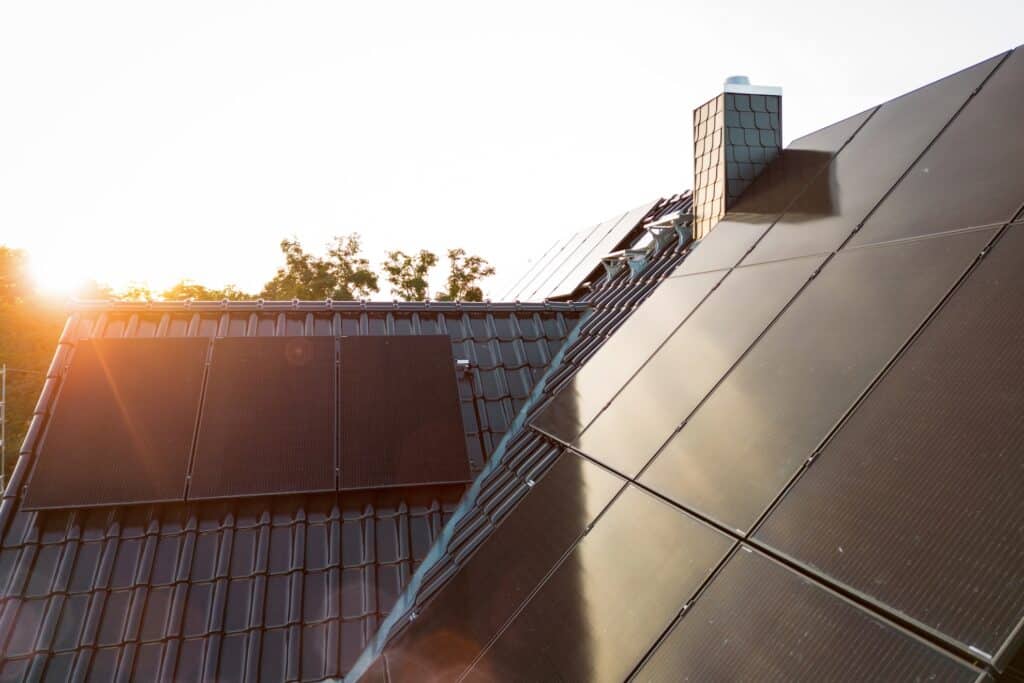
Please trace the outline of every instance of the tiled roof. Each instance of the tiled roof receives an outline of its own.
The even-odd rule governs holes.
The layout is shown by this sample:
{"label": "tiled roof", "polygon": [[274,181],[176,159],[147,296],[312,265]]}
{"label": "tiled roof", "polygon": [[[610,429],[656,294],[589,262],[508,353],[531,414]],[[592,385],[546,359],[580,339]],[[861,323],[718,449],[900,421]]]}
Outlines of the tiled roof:
{"label": "tiled roof", "polygon": [[33,450],[50,412],[71,346],[83,338],[206,336],[377,335],[448,334],[455,358],[469,361],[469,371],[458,381],[472,471],[479,472],[588,306],[576,303],[498,304],[304,302],[84,303],[68,320],[16,469],[0,507],[0,527],[6,527],[0,552],[0,637],[3,680],[317,680],[341,676],[353,662],[431,546],[465,490],[463,485],[415,487],[353,493],[270,496],[233,500],[32,512],[20,509],[21,496],[33,464]]}
{"label": "tiled roof", "polygon": [[[403,632],[424,606],[490,536],[504,518],[564,451],[557,442],[525,426],[526,420],[540,409],[549,396],[557,392],[681,262],[691,246],[675,238],[654,254],[640,276],[633,276],[628,269],[593,279],[591,285],[578,291],[585,292],[577,301],[591,307],[592,311],[543,379],[534,401],[521,416],[504,449],[477,480],[457,509],[449,535],[442,537],[432,550],[414,584],[407,590],[394,614],[385,622],[359,663],[367,667],[385,645]],[[646,243],[648,238],[644,227],[670,214],[687,213],[691,207],[691,194],[685,192],[656,202],[642,224],[624,236],[616,248]]]}

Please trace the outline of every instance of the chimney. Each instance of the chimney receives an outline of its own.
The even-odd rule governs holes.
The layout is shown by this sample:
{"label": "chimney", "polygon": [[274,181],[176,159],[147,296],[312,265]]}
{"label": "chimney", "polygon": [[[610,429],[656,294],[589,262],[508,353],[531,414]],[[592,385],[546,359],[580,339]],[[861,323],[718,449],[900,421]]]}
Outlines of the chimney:
{"label": "chimney", "polygon": [[781,87],[751,86],[746,76],[733,76],[726,79],[722,92],[693,111],[694,141],[693,225],[694,239],[701,239],[710,231],[753,180],[776,156],[781,148]]}

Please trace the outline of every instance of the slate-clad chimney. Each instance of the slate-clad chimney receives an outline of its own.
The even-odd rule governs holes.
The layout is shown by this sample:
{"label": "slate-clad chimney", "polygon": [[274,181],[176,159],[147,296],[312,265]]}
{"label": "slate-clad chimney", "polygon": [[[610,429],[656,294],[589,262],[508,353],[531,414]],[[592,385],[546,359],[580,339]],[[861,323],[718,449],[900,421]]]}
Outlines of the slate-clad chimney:
{"label": "slate-clad chimney", "polygon": [[694,239],[700,239],[709,232],[751,182],[781,150],[781,87],[752,86],[745,76],[732,76],[725,81],[723,92],[694,110],[694,181],[693,185]]}

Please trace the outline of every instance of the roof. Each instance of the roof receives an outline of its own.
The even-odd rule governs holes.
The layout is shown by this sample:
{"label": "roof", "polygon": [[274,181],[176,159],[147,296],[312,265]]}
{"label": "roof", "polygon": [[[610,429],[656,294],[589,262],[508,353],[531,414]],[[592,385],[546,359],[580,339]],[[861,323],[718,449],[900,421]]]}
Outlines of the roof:
{"label": "roof", "polygon": [[989,680],[1011,675],[1024,638],[1024,521],[1020,359],[1024,288],[1024,192],[1014,180],[1024,171],[1024,140],[1015,114],[1024,92],[1024,50],[1001,55],[795,141],[771,164],[704,240],[673,255],[624,323],[595,303],[615,300],[615,279],[593,283],[594,313],[542,381],[523,416],[523,424],[478,477],[351,674],[368,681],[547,679],[567,680]]}
{"label": "roof", "polygon": [[62,368],[74,345],[85,338],[138,338],[192,336],[389,335],[447,334],[455,358],[469,361],[469,371],[459,383],[471,470],[480,471],[553,356],[558,353],[588,307],[573,303],[524,304],[317,302],[197,302],[193,303],[85,303],[69,318],[12,481],[0,506],[4,534],[0,554],[0,641],[4,643],[3,675],[52,680],[132,676],[141,680],[203,678],[228,680],[242,674],[308,680],[340,676],[351,665],[424,556],[465,490],[465,485],[413,487],[373,491],[41,511],[21,510],[22,493],[45,417],[53,411]]}

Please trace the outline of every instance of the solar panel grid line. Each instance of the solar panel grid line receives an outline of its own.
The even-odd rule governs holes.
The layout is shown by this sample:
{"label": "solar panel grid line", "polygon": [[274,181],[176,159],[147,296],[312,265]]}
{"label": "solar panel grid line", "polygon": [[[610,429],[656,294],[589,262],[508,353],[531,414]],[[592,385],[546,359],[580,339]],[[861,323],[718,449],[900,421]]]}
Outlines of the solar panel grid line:
{"label": "solar panel grid line", "polygon": [[571,251],[567,253],[561,264],[553,269],[548,273],[542,281],[538,283],[536,289],[531,296],[535,296],[538,291],[543,291],[546,285],[554,278],[558,278],[554,285],[557,286],[566,273],[564,273],[572,268],[567,268],[571,261],[592,238],[600,226],[600,223],[587,230],[582,231],[573,236],[580,236],[580,239],[573,244]]}
{"label": "solar panel grid line", "polygon": [[[561,278],[547,294],[550,295],[561,285],[563,281],[572,275],[580,266],[583,263],[590,259],[594,251],[607,236],[610,235],[627,214],[624,213],[616,219],[610,219],[595,226],[590,235],[596,238],[579,260],[576,260],[574,266],[570,268],[568,273],[563,274]],[[531,297],[537,296],[543,290],[543,286],[546,282],[558,269],[557,267],[544,281],[537,283],[536,287],[530,294]],[[600,229],[605,225],[609,225],[607,229],[603,231]],[[567,254],[566,261],[573,257]]]}
{"label": "solar panel grid line", "polygon": [[[748,532],[744,534],[745,538],[753,537],[773,511],[813,462],[822,452],[878,384],[926,329],[930,323],[976,268],[991,248],[995,245],[1011,224],[1007,223],[993,236],[929,312],[922,321],[882,366],[849,406],[836,420],[808,455],[806,459],[785,485],[760,514]],[[889,242],[857,247],[861,249],[885,247],[893,243]],[[910,238],[914,240],[940,238],[947,233],[937,235],[927,235]],[[964,231],[978,231],[989,229],[988,228],[971,228]]]}
{"label": "solar panel grid line", "polygon": [[[856,136],[837,153],[818,177],[812,181],[744,259],[744,264],[770,260],[795,248],[801,253],[836,251],[860,228],[942,134],[1009,53],[991,58],[901,96],[878,107]],[[874,158],[879,135],[891,140],[890,152],[880,164],[874,164],[863,158],[866,154]],[[865,214],[850,225],[846,233],[839,232],[840,239],[830,245],[833,233],[839,231],[856,213],[850,214],[865,202]],[[814,192],[825,197],[830,203],[828,212],[817,208],[817,203],[803,199]],[[919,140],[916,134],[918,130],[931,134]],[[867,168],[871,169],[870,178],[863,176]],[[890,168],[901,160],[906,163]],[[823,177],[827,180],[824,184],[817,182]]]}
{"label": "solar panel grid line", "polygon": [[[913,347],[914,342],[924,335],[941,314],[944,308],[979,267],[1012,227],[1014,223],[1008,223],[993,237],[975,260],[926,319],[874,379],[816,448],[813,459],[800,469],[764,512],[751,532],[748,542],[757,545],[769,553],[780,556],[804,570],[820,576],[819,570],[796,557],[792,557],[781,550],[764,545],[755,536],[764,526],[771,515],[782,503],[799,482],[813,467],[814,461],[841,432],[843,426],[855,416],[858,408],[868,400],[875,389]],[[926,624],[912,616],[898,611],[883,601],[848,585],[842,584],[844,589],[880,611],[897,617],[910,627],[926,633],[968,658],[979,658],[999,670],[1024,640],[1024,616],[1014,628],[1012,636],[996,652],[987,652],[964,642],[960,642],[941,631]],[[831,582],[836,580],[829,577],[824,577]]]}
{"label": "solar panel grid line", "polygon": [[[637,473],[635,477],[627,477],[637,481],[644,475],[666,446],[687,423],[722,383],[728,378],[733,369],[738,366],[757,343],[786,311],[820,272],[827,262],[827,257],[824,262],[815,269],[760,332],[727,368],[704,395],[664,439]],[[645,366],[651,362],[657,354],[698,310],[707,300],[738,267],[731,268],[701,302],[659,347],[645,362]],[[616,397],[622,393],[630,383],[639,375],[641,368],[617,392]],[[600,412],[580,434],[581,436],[601,417]],[[793,261],[810,258],[803,256],[780,260],[780,262]],[[607,410],[614,402],[614,398],[607,403],[602,411]]]}
{"label": "solar panel grid line", "polygon": [[[900,613],[895,612],[883,603],[817,572],[815,569],[754,538],[756,528],[746,532],[732,528],[696,509],[677,502],[640,481],[641,472],[634,479],[536,427],[530,428],[559,443],[565,448],[592,463],[622,477],[648,494],[684,512],[688,515],[729,536],[750,546],[784,564],[817,585],[826,586],[832,591],[861,606],[877,616],[928,642],[934,647],[944,650],[970,662],[976,662],[981,652],[951,641],[944,634]],[[1017,628],[1024,629],[1024,622]],[[664,634],[671,633],[671,626]]]}
{"label": "solar panel grid line", "polygon": [[514,300],[514,295],[521,283],[533,274],[543,260],[547,257],[550,252],[557,244],[557,239],[536,259],[505,293],[502,297],[502,300]]}
{"label": "solar panel grid line", "polygon": [[[668,626],[647,650],[643,657],[639,659],[633,669],[625,680],[629,682],[637,680],[640,672],[686,615],[688,611],[721,572],[723,568],[740,549],[742,545],[737,538],[735,543],[709,575],[704,580],[693,595],[681,606],[677,614]],[[653,495],[658,495],[645,487],[644,490]],[[727,529],[719,528],[718,530],[730,533]],[[662,500],[669,502],[664,497],[659,496]],[[634,481],[634,485],[643,486]]]}
{"label": "solar panel grid line", "polygon": [[[656,203],[652,203],[639,206],[623,214],[607,234],[595,244],[579,263],[556,284],[547,295],[549,297],[555,295],[562,289],[569,286],[574,286],[573,290],[566,293],[570,295],[578,290],[578,285],[591,281],[591,275],[602,268],[600,261],[581,271],[595,256],[600,260],[604,255],[598,251],[611,252],[627,241],[646,217],[650,214]],[[605,245],[605,240],[621,227],[625,227],[627,232],[614,242]]]}
{"label": "solar panel grid line", "polygon": [[885,194],[879,199],[863,218],[856,225],[852,231],[837,249],[841,249],[846,246],[863,227],[885,201],[897,188],[911,172],[918,163],[957,119],[964,110],[973,100],[1006,61],[1013,51],[1006,51],[998,63],[972,92],[946,123],[914,159]]}
{"label": "solar panel grid line", "polygon": [[[827,576],[823,576],[813,568],[758,540],[752,531],[745,534],[729,527],[700,511],[679,503],[640,481],[638,477],[633,479],[567,444],[561,444],[564,448],[592,463],[624,479],[628,482],[620,491],[617,497],[631,484],[649,495],[736,540],[735,553],[744,543],[788,567],[816,585],[823,587],[851,602],[858,605],[887,622],[897,625],[903,630],[928,643],[934,648],[948,652],[970,662],[978,661],[979,652],[950,641],[944,634],[921,624],[901,613],[895,612],[882,603],[843,584],[832,581]],[[680,616],[684,616],[686,611],[698,598],[698,594],[680,610]],[[662,638],[667,637],[674,626],[670,625],[663,634]],[[724,559],[718,566],[716,573],[726,564]],[[711,583],[710,578],[702,584],[702,589]],[[657,648],[652,646],[648,656]],[[638,671],[642,662],[636,666]],[[558,440],[545,434],[557,442]]]}
{"label": "solar panel grid line", "polygon": [[199,435],[199,431],[206,399],[210,368],[213,350],[213,340],[211,340],[205,357],[202,378],[198,411],[193,429],[192,439],[186,471],[184,496],[185,500],[189,500],[193,470],[195,465],[196,451]]}
{"label": "solar panel grid line", "polygon": [[685,610],[671,627],[667,629],[657,647],[652,648],[648,658],[637,668],[636,673],[642,671],[645,665],[651,661],[660,647],[664,646],[680,625],[685,626],[685,620],[693,607],[701,605],[700,600],[713,590],[714,580],[723,575],[730,562],[739,562],[746,554],[777,564],[782,571],[790,570],[793,578],[801,578],[805,585],[821,591],[826,595],[853,609],[857,613],[876,619],[880,624],[892,629],[903,637],[946,659],[975,674],[975,681],[990,680],[988,668],[978,663],[977,659],[949,649],[944,643],[918,631],[912,626],[893,620],[891,615],[882,613],[852,594],[838,587],[825,583],[799,566],[751,541],[738,542],[733,551],[718,567],[715,577],[704,584],[701,592],[689,604],[690,609]]}
{"label": "solar panel grid line", "polygon": [[538,269],[533,276],[526,280],[520,289],[513,296],[514,300],[518,301],[528,296],[527,292],[532,292],[531,287],[535,287],[538,278],[541,277],[551,268],[571,239],[571,237],[564,242],[560,240],[553,246],[548,257],[540,262],[543,264]]}

